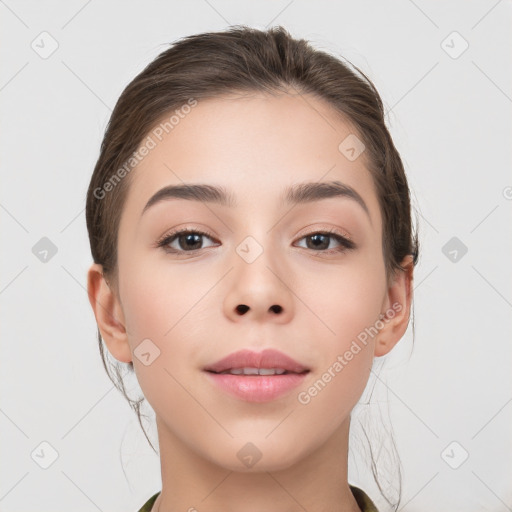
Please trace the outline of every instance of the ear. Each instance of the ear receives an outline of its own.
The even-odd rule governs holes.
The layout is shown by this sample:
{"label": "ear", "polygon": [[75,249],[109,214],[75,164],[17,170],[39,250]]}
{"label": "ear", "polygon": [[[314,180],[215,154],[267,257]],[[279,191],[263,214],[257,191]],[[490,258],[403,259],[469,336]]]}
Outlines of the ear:
{"label": "ear", "polygon": [[94,263],[88,271],[87,280],[87,284],[89,300],[94,313],[99,330],[104,341],[113,357],[119,361],[128,363],[132,361],[132,356],[128,340],[125,324],[124,316],[119,299],[103,275],[103,270],[101,265]]}
{"label": "ear", "polygon": [[385,300],[383,304],[382,319],[383,327],[380,329],[376,339],[374,356],[379,357],[387,354],[403,336],[407,328],[409,321],[412,296],[413,268],[413,259],[412,255],[407,255],[400,265],[407,270],[397,270],[388,288]]}

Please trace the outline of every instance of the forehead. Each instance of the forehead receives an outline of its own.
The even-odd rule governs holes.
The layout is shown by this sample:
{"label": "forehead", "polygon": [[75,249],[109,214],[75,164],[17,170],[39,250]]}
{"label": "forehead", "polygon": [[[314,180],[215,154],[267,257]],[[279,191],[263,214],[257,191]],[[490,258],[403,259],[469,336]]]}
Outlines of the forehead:
{"label": "forehead", "polygon": [[207,183],[221,185],[235,195],[237,206],[250,205],[261,208],[262,202],[278,201],[283,190],[291,185],[304,182],[339,181],[357,190],[367,204],[373,219],[377,214],[378,205],[372,178],[366,167],[366,151],[354,160],[353,153],[346,153],[347,147],[357,145],[359,139],[350,124],[342,120],[327,103],[311,95],[283,94],[276,96],[257,93],[241,96],[228,96],[200,101],[180,116],[165,115],[148,134],[143,142],[151,141],[152,147],[132,172],[130,187],[124,209],[134,220],[140,216],[148,199],[165,185],[189,183]]}

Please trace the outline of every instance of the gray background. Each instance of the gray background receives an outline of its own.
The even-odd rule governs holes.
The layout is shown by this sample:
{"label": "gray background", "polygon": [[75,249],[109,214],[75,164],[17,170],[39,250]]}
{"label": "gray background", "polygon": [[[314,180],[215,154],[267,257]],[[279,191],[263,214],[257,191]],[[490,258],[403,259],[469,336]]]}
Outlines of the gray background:
{"label": "gray background", "polygon": [[[123,88],[149,61],[179,37],[241,23],[261,28],[282,23],[293,35],[309,39],[315,46],[343,55],[370,76],[385,101],[389,127],[406,166],[419,218],[421,253],[415,280],[415,340],[410,329],[394,350],[378,364],[367,389],[373,389],[372,406],[358,406],[354,412],[354,429],[360,418],[378,436],[384,432],[384,456],[391,446],[385,429],[392,425],[404,476],[403,511],[512,511],[511,372],[511,270],[512,236],[511,115],[512,100],[511,35],[512,6],[510,1],[376,1],[342,2],[193,0],[187,2],[74,0],[65,2],[0,0],[1,59],[0,96],[2,118],[0,214],[2,227],[0,297],[2,354],[0,358],[1,402],[0,511],[134,511],[161,486],[159,461],[147,445],[132,411],[105,375],[97,348],[95,320],[86,295],[86,272],[91,262],[84,212],[86,190],[110,112]],[[355,429],[351,435],[354,451],[349,460],[349,481],[362,487],[384,511]],[[49,247],[47,237],[58,252],[40,252]],[[381,460],[383,475],[393,476]]]}

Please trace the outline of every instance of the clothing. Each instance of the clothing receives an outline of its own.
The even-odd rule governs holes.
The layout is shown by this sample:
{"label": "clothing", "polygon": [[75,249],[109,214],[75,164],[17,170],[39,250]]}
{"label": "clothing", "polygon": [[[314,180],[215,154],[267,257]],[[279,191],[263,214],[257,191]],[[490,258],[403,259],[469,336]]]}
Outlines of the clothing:
{"label": "clothing", "polygon": [[[356,501],[358,505],[362,512],[378,512],[377,508],[373,502],[365,492],[359,488],[348,484]],[[153,505],[160,492],[158,492],[149,499],[138,512],[150,512]]]}

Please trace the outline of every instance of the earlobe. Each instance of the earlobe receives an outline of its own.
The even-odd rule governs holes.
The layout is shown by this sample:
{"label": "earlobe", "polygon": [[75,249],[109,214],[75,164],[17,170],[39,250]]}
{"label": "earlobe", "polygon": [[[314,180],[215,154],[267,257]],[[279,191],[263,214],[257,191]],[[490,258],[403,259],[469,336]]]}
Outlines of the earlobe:
{"label": "earlobe", "polygon": [[87,285],[89,301],[93,310],[100,333],[109,351],[116,360],[128,363],[132,361],[132,356],[128,340],[123,312],[118,298],[107,282],[103,274],[103,270],[101,265],[94,263],[89,269],[87,277]]}
{"label": "earlobe", "polygon": [[374,353],[375,357],[379,357],[388,354],[396,344],[404,335],[408,327],[412,297],[413,267],[413,258],[409,255],[402,261],[401,265],[406,270],[397,270],[393,280],[388,289],[383,311],[382,328],[380,329],[376,339]]}

